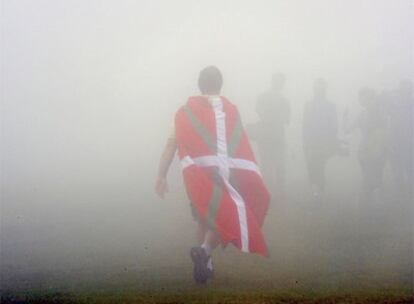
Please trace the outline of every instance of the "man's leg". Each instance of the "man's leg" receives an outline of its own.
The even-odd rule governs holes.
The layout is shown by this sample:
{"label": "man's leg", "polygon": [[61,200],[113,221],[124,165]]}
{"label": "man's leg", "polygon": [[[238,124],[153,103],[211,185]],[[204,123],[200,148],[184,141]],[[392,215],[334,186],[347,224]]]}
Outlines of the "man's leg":
{"label": "man's leg", "polygon": [[207,228],[203,242],[201,246],[201,247],[205,248],[206,251],[208,255],[211,255],[212,251],[218,246],[219,242],[219,240],[216,234],[213,230]]}
{"label": "man's leg", "polygon": [[204,243],[207,231],[208,230],[206,225],[199,220],[198,221],[197,239],[197,241],[199,244],[203,244]]}
{"label": "man's leg", "polygon": [[215,232],[209,229],[205,232],[205,237],[202,245],[201,246],[205,251],[208,257],[207,267],[211,273],[213,271],[212,256],[211,256],[214,249],[218,246],[219,242],[218,238]]}
{"label": "man's leg", "polygon": [[319,197],[318,180],[318,163],[315,151],[311,150],[307,150],[305,155],[308,171],[309,182],[312,190],[313,200],[317,199]]}
{"label": "man's leg", "polygon": [[317,184],[318,190],[320,194],[323,194],[325,189],[325,169],[327,161],[327,158],[323,156],[321,156],[317,159],[316,163],[317,169],[316,176],[317,174]]}

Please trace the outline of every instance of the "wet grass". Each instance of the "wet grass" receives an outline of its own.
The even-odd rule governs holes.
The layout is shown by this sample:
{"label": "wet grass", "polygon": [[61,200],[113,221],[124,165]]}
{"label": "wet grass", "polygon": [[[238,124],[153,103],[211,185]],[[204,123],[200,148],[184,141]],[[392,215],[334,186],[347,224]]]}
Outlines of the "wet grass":
{"label": "wet grass", "polygon": [[392,290],[370,291],[339,292],[333,293],[325,292],[301,291],[288,291],[280,292],[268,290],[258,291],[238,291],[205,287],[207,288],[200,288],[188,289],[180,292],[176,291],[109,291],[84,292],[80,293],[63,293],[53,292],[49,293],[35,292],[17,295],[6,294],[2,295],[1,303],[5,304],[12,303],[40,303],[44,304],[55,303],[134,303],[246,303],[295,303],[299,304],[328,303],[400,303],[414,303],[414,298],[412,292],[408,290]]}

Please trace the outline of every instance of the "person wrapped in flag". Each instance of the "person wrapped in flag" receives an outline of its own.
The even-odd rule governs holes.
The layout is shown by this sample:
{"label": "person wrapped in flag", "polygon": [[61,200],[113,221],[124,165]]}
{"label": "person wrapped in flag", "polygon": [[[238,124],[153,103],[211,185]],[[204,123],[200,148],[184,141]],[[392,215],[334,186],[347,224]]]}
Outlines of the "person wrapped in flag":
{"label": "person wrapped in flag", "polygon": [[213,250],[220,244],[224,246],[231,243],[243,252],[254,253],[267,256],[267,246],[261,230],[269,204],[270,196],[264,183],[236,106],[226,98],[220,95],[222,84],[222,75],[219,69],[213,65],[203,69],[199,74],[198,85],[202,95],[190,97],[184,106],[179,109],[175,116],[175,130],[168,140],[160,161],[156,186],[156,193],[163,198],[167,190],[167,172],[177,150],[182,167],[182,172],[188,197],[198,222],[200,246],[191,248],[190,255],[194,264],[194,278],[197,283],[204,283],[213,276],[212,255]]}

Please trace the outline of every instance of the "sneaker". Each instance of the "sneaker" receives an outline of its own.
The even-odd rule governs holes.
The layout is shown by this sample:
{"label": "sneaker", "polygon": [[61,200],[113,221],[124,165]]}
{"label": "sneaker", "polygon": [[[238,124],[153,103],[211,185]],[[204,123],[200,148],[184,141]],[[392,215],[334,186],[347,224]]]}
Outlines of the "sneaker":
{"label": "sneaker", "polygon": [[190,253],[191,257],[194,264],[193,275],[193,277],[196,283],[201,284],[205,284],[209,276],[208,272],[209,272],[208,268],[207,267],[208,257],[204,249],[200,247],[192,247]]}

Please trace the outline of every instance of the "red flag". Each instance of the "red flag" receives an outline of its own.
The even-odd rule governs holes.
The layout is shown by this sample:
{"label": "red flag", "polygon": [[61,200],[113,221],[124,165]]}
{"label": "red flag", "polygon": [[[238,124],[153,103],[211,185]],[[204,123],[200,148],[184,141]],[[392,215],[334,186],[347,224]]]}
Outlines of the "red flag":
{"label": "red flag", "polygon": [[187,103],[177,111],[175,123],[179,157],[183,168],[183,174],[188,196],[200,218],[218,233],[223,244],[233,243],[236,247],[245,252],[252,252],[267,256],[267,247],[261,230],[271,197],[264,184],[236,107],[224,97],[209,97],[198,96],[190,97]]}

